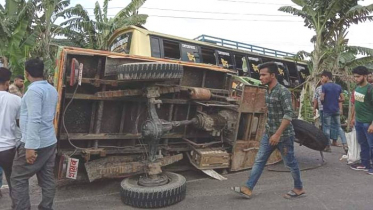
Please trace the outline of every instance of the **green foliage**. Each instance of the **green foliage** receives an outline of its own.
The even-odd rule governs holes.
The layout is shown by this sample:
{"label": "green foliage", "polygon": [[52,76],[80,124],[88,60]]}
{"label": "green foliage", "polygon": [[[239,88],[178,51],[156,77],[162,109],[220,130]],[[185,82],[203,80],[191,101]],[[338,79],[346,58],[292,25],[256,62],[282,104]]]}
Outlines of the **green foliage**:
{"label": "green foliage", "polygon": [[50,52],[50,46],[53,35],[54,37],[58,28],[54,23],[58,16],[56,14],[62,11],[65,7],[69,5],[70,1],[68,0],[5,0],[5,8],[0,4],[0,40],[2,44],[0,47],[0,55],[5,58],[9,63],[8,67],[13,71],[13,75],[23,74],[25,61],[31,57],[39,57],[43,58],[47,71],[52,70],[54,65],[53,56]]}
{"label": "green foliage", "polygon": [[[373,20],[373,16],[369,16],[373,9],[373,5],[364,6],[358,5],[357,0],[332,0],[328,1],[322,0],[292,0],[292,2],[302,8],[300,9],[288,6],[279,8],[279,10],[293,15],[302,17],[304,20],[305,26],[315,31],[315,35],[311,41],[316,46],[310,56],[313,68],[312,71],[312,77],[314,77],[324,69],[330,69],[336,72],[340,69],[339,62],[339,57],[342,52],[348,51],[346,48],[348,41],[346,38],[348,32],[347,30],[351,25]],[[311,79],[315,82],[315,78]]]}
{"label": "green foliage", "polygon": [[34,46],[36,41],[37,35],[33,33],[32,28],[32,22],[35,17],[36,6],[34,1],[30,0],[26,1],[22,0],[17,1],[11,0],[5,0],[5,9],[2,5],[0,8],[0,40],[2,43],[0,46],[0,53],[6,62],[5,66],[9,67],[13,73],[13,75],[19,75],[23,74],[24,70],[24,62],[28,57]]}
{"label": "green foliage", "polygon": [[[309,66],[311,71],[311,75],[304,87],[305,94],[313,95],[313,90],[311,90],[309,85],[315,86],[317,82],[317,75],[325,69],[327,69],[338,75],[347,81],[349,77],[351,70],[358,65],[363,65],[368,66],[372,65],[373,59],[373,49],[358,47],[348,46],[348,40],[347,38],[348,30],[351,25],[373,20],[373,16],[369,16],[373,11],[373,4],[366,6],[358,5],[358,0],[332,0],[328,1],[322,0],[292,0],[300,9],[288,6],[279,8],[279,10],[293,15],[302,17],[306,27],[314,30],[315,34],[311,41],[314,45],[314,49],[311,53],[299,52],[293,59],[295,60],[304,59],[307,55],[310,59]],[[301,113],[307,121],[310,110],[312,110],[309,106],[308,97],[304,97],[301,102],[303,106]],[[348,86],[349,91],[352,88]],[[366,57],[359,57],[361,55]]]}
{"label": "green foliage", "polygon": [[87,48],[105,50],[109,50],[108,41],[113,32],[118,29],[132,25],[141,25],[145,23],[148,16],[143,14],[138,14],[138,10],[145,2],[145,0],[132,0],[131,3],[117,13],[114,18],[108,18],[108,4],[110,0],[105,0],[102,9],[97,1],[94,10],[94,20],[90,18],[88,13],[79,3],[74,7],[67,9],[59,14],[60,16],[69,19],[60,24],[63,28],[59,34],[63,35],[75,45],[83,48]]}
{"label": "green foliage", "polygon": [[312,96],[311,89],[309,84],[307,84],[304,86],[303,95],[303,99],[301,102],[302,105],[300,109],[300,115],[302,119],[306,121],[311,123],[314,122],[313,114],[312,99],[311,101]]}

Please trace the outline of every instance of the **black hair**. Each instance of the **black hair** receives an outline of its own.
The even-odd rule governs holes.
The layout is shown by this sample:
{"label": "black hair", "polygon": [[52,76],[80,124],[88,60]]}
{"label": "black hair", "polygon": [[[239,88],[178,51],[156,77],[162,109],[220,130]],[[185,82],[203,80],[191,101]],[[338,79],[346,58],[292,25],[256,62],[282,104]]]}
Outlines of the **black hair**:
{"label": "black hair", "polygon": [[278,65],[276,63],[272,62],[268,62],[261,64],[258,66],[259,70],[266,68],[267,68],[269,73],[271,74],[275,74],[277,77],[278,73]]}
{"label": "black hair", "polygon": [[325,76],[329,78],[331,81],[333,78],[333,76],[331,72],[329,71],[324,70],[321,74],[321,76]]}
{"label": "black hair", "polygon": [[20,79],[25,80],[24,77],[25,76],[19,75],[14,78],[15,79]]}
{"label": "black hair", "polygon": [[5,82],[10,81],[11,75],[11,71],[8,69],[4,67],[0,67],[0,84],[4,84]]}
{"label": "black hair", "polygon": [[355,68],[352,70],[353,75],[354,74],[363,75],[367,75],[371,73],[365,66],[359,66]]}
{"label": "black hair", "polygon": [[33,58],[35,59],[31,59],[27,61],[26,61],[25,65],[25,69],[30,75],[31,76],[35,78],[41,78],[43,77],[44,69],[44,65],[43,61],[38,58]]}

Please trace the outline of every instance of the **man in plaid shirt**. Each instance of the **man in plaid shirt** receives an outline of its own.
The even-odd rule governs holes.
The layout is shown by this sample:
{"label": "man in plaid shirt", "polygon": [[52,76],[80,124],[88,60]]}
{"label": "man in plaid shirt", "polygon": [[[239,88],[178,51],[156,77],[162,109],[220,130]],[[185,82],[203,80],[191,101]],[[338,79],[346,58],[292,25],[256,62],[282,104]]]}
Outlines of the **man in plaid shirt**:
{"label": "man in plaid shirt", "polygon": [[262,173],[263,170],[268,159],[274,150],[277,149],[281,152],[282,158],[286,166],[290,169],[294,182],[294,188],[283,196],[287,199],[301,196],[305,194],[301,180],[299,167],[294,155],[294,141],[295,135],[293,127],[291,123],[293,115],[291,93],[287,88],[278,83],[276,77],[278,73],[278,67],[273,61],[259,65],[260,75],[261,84],[268,85],[265,99],[268,110],[268,118],[266,126],[266,132],[262,138],[260,147],[251,172],[250,177],[245,186],[241,187],[232,187],[231,189],[235,192],[247,198],[251,198],[253,190]]}

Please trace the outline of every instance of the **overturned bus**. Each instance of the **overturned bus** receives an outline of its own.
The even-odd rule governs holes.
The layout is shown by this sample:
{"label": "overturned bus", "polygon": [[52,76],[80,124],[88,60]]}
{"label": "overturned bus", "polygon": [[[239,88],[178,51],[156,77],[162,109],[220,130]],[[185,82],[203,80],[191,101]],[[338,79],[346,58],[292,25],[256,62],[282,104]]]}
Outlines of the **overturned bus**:
{"label": "overturned bus", "polygon": [[[227,65],[219,65],[219,63],[207,64],[202,49],[198,47],[198,53],[190,54],[188,58],[170,59],[166,56],[153,56],[153,41],[147,42],[146,35],[136,39],[136,33],[143,33],[144,29],[130,26],[131,34],[114,33],[112,48],[120,52],[101,51],[68,47],[59,47],[54,85],[57,89],[59,96],[55,126],[58,142],[57,175],[59,179],[71,178],[76,179],[77,175],[86,175],[90,181],[105,178],[127,177],[121,183],[121,197],[123,202],[131,206],[149,208],[168,206],[184,199],[186,194],[186,181],[182,175],[168,171],[163,171],[162,167],[187,161],[197,169],[204,170],[225,169],[229,171],[237,171],[247,169],[252,167],[266,123],[265,88],[252,78],[244,76],[234,58],[220,58],[218,53],[213,54],[216,62],[219,60]],[[297,80],[301,79],[302,68],[306,69],[304,64],[291,64],[297,67],[291,74],[288,67],[291,62],[272,56],[273,61],[283,62],[284,80],[290,83],[292,74],[297,72]],[[251,63],[247,56],[257,57],[261,62],[264,58],[271,61],[271,57],[252,53],[245,54],[239,50],[244,59],[237,59],[246,62],[241,68],[252,66],[253,72],[257,63]],[[270,158],[268,164],[279,162],[282,158],[277,150]],[[159,55],[166,55],[166,46],[160,47]],[[150,54],[138,55],[143,47]],[[229,51],[223,47],[229,55],[235,55],[237,50]],[[199,41],[191,41],[185,44],[197,43],[210,45]],[[255,74],[248,71],[249,76]]]}

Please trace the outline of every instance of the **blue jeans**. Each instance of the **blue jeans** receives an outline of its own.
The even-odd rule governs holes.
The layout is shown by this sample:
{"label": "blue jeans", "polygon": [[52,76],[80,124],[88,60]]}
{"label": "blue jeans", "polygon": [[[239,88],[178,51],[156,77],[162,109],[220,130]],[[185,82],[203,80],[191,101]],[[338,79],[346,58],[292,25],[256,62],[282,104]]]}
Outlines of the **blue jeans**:
{"label": "blue jeans", "polygon": [[[339,112],[331,114],[332,113],[323,113],[323,121],[322,126],[324,134],[330,139],[337,140],[339,135],[341,138],[341,140],[343,144],[347,144],[345,133],[341,127],[340,120],[340,116]],[[330,141],[328,141],[328,145],[330,146]]]}
{"label": "blue jeans", "polygon": [[260,147],[258,152],[249,178],[246,184],[249,189],[253,190],[262,173],[266,163],[268,159],[272,153],[276,148],[281,152],[282,158],[286,167],[290,169],[294,182],[294,188],[298,189],[302,189],[303,185],[301,180],[299,167],[294,155],[294,136],[289,137],[285,138],[281,138],[280,142],[275,146],[271,146],[269,143],[269,138],[268,134],[264,134],[262,138]]}
{"label": "blue jeans", "polygon": [[361,148],[360,156],[362,164],[369,169],[370,167],[371,169],[370,161],[373,161],[373,134],[367,132],[370,125],[370,123],[363,123],[356,121],[355,126],[358,143],[360,144]]}

